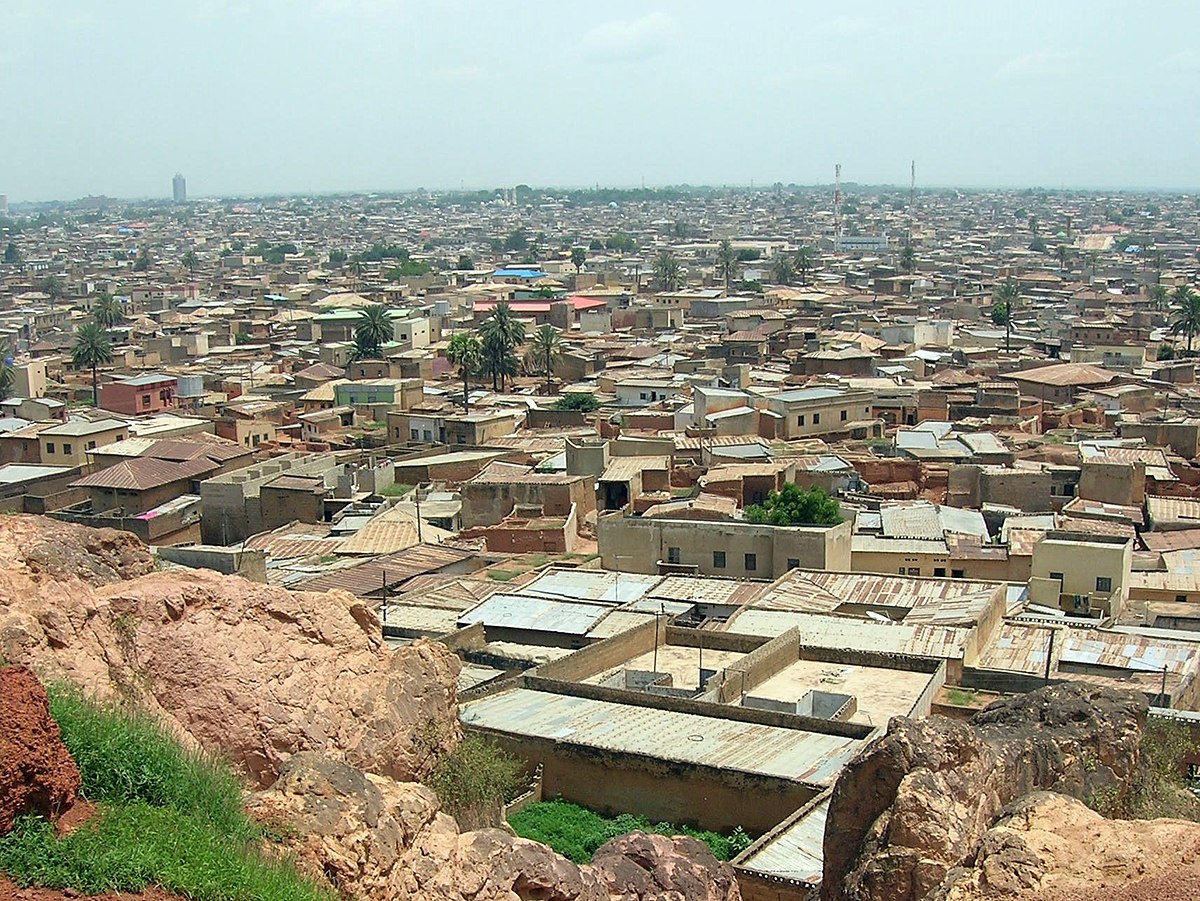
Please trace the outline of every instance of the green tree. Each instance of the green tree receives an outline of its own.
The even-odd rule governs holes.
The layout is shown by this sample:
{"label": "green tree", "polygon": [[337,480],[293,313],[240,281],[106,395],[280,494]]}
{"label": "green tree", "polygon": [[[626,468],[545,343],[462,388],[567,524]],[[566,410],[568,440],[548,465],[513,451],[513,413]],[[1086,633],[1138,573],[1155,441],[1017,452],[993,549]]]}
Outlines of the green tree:
{"label": "green tree", "polygon": [[340,266],[346,262],[348,258],[348,254],[344,250],[338,249],[332,249],[328,255],[328,261],[331,266]]}
{"label": "green tree", "polygon": [[469,379],[479,371],[482,361],[482,348],[478,339],[466,332],[460,332],[452,337],[447,348],[447,358],[451,364],[457,366],[463,382],[463,395],[464,411],[469,411]]}
{"label": "green tree", "polygon": [[607,239],[606,244],[607,249],[617,251],[621,253],[631,253],[635,251],[637,247],[637,243],[632,236],[625,233],[617,233]]}
{"label": "green tree", "polygon": [[80,368],[90,368],[92,373],[93,404],[98,406],[98,367],[112,362],[113,356],[111,340],[96,322],[89,322],[81,326],[76,332],[71,354],[73,364]]}
{"label": "green tree", "polygon": [[134,263],[133,270],[139,272],[145,271],[149,269],[151,261],[148,251],[143,248],[138,254]]}
{"label": "green tree", "polygon": [[1056,254],[1058,258],[1060,267],[1060,271],[1066,271],[1067,267],[1067,263],[1071,254],[1071,250],[1069,246],[1065,244],[1060,244],[1056,249]]}
{"label": "green tree", "polygon": [[1169,297],[1169,292],[1166,286],[1158,284],[1149,287],[1148,295],[1155,308],[1153,309],[1161,311],[1166,305]]}
{"label": "green tree", "polygon": [[808,525],[833,525],[843,521],[838,503],[818,487],[806,490],[793,483],[787,483],[779,492],[771,491],[762,505],[751,505],[745,509],[744,517],[747,522],[783,526]]}
{"label": "green tree", "polygon": [[737,254],[729,239],[724,239],[719,243],[716,258],[716,275],[723,281],[726,293],[728,294],[733,280],[737,276],[739,265]]}
{"label": "green tree", "polygon": [[92,309],[92,316],[95,323],[103,329],[110,330],[124,320],[124,311],[120,301],[105,292],[100,294]]}
{"label": "green tree", "polygon": [[7,343],[0,343],[0,400],[5,400],[13,394],[15,383],[15,376],[13,366],[13,350]]}
{"label": "green tree", "polygon": [[899,266],[902,271],[910,274],[914,272],[917,266],[915,250],[911,242],[906,241],[903,246],[899,255]]}
{"label": "green tree", "polygon": [[799,273],[802,285],[808,285],[808,274],[814,267],[814,254],[811,247],[804,245],[799,248],[795,256],[795,269]]}
{"label": "green tree", "polygon": [[572,248],[570,257],[573,265],[575,266],[577,273],[581,272],[587,258],[587,251],[582,247],[577,246]]}
{"label": "green tree", "polygon": [[57,276],[47,276],[40,281],[38,285],[38,289],[49,297],[52,307],[65,295],[65,291],[62,279]]}
{"label": "green tree", "polygon": [[528,246],[528,240],[525,228],[518,228],[508,235],[503,244],[503,249],[508,252],[518,252],[526,250]]}
{"label": "green tree", "polygon": [[491,739],[468,733],[453,751],[441,758],[429,778],[430,787],[435,791],[444,808],[461,822],[475,828],[499,825],[502,806],[520,786],[520,777],[523,767],[520,761],[503,750]]}
{"label": "green tree", "polygon": [[543,369],[547,391],[551,388],[554,363],[561,357],[564,347],[564,343],[560,332],[549,324],[544,324],[534,332],[530,344],[530,351]]}
{"label": "green tree", "polygon": [[1187,351],[1191,355],[1195,335],[1200,329],[1200,296],[1189,285],[1179,285],[1171,294],[1171,300],[1176,309],[1175,315],[1170,328],[1172,335],[1185,334]]}
{"label": "green tree", "polygon": [[998,307],[1003,309],[1003,323],[1005,327],[1005,352],[1011,351],[1011,337],[1012,323],[1016,307],[1019,300],[1019,290],[1016,282],[1010,277],[996,287],[994,292],[993,321],[996,321]]}
{"label": "green tree", "polygon": [[353,259],[346,267],[346,271],[350,278],[350,284],[356,291],[361,285],[362,277],[365,271],[364,263],[358,259]]}
{"label": "green tree", "polygon": [[557,399],[552,406],[556,410],[585,412],[593,412],[599,408],[599,402],[593,394],[582,392],[568,392]]}
{"label": "green tree", "polygon": [[673,291],[680,287],[682,280],[681,268],[678,259],[668,250],[664,250],[658,257],[655,264],[655,276],[660,285],[664,290]]}
{"label": "green tree", "polygon": [[382,304],[372,304],[361,309],[355,329],[356,359],[381,358],[383,345],[393,339],[394,333],[388,310]]}
{"label": "green tree", "polygon": [[457,270],[469,271],[475,269],[475,262],[469,255],[463,254],[458,259],[454,268]]}
{"label": "green tree", "polygon": [[17,245],[11,241],[6,244],[3,259],[4,264],[18,266],[22,263],[22,258]]}
{"label": "green tree", "polygon": [[189,250],[182,256],[182,265],[189,270],[189,277],[194,280],[195,276],[195,271],[199,264],[199,258],[194,250]]}
{"label": "green tree", "polygon": [[772,264],[771,272],[775,284],[780,285],[790,285],[796,274],[794,266],[791,259],[787,256],[781,254],[776,257]]}
{"label": "green tree", "polygon": [[514,351],[526,341],[525,325],[515,316],[508,301],[500,301],[481,327],[481,344],[484,368],[492,377],[494,390],[502,390],[506,378],[513,378],[519,369],[519,362]]}

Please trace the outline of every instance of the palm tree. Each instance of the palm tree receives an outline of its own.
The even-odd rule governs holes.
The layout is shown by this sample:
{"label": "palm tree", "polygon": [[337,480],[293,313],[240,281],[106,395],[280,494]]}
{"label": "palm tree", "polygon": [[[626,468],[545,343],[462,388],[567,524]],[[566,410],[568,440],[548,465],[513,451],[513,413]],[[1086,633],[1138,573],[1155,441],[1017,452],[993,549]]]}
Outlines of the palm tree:
{"label": "palm tree", "polygon": [[802,285],[808,285],[808,273],[813,269],[814,263],[814,256],[811,247],[804,245],[799,248],[795,256],[795,268],[799,272]]}
{"label": "palm tree", "polygon": [[1089,255],[1089,260],[1091,268],[1091,276],[1094,281],[1096,275],[1097,266],[1099,259],[1099,251],[1092,251]]}
{"label": "palm tree", "polygon": [[514,377],[517,373],[519,364],[514,351],[526,341],[525,325],[515,316],[508,301],[500,301],[481,327],[482,340],[481,345],[485,368],[492,375],[494,389],[502,388],[506,377]]}
{"label": "palm tree", "polygon": [[511,347],[506,344],[500,334],[495,331],[484,333],[481,345],[482,370],[491,375],[493,390],[502,390],[506,379],[513,377],[518,373],[519,363]]}
{"label": "palm tree", "polygon": [[113,328],[124,319],[124,312],[120,301],[105,292],[100,294],[92,309],[92,314],[94,322],[103,329],[108,330]]}
{"label": "palm tree", "polygon": [[772,265],[772,277],[775,283],[779,285],[789,285],[796,275],[794,267],[790,258],[782,254],[777,256]]}
{"label": "palm tree", "polygon": [[732,280],[736,277],[739,268],[737,254],[729,239],[724,239],[719,243],[716,258],[716,274],[723,280],[726,293],[730,290]]}
{"label": "palm tree", "polygon": [[90,368],[92,373],[93,401],[94,406],[98,406],[98,379],[97,370],[99,366],[111,363],[113,358],[112,345],[106,333],[94,321],[83,325],[76,331],[74,343],[71,350],[72,363],[79,368]]}
{"label": "palm tree", "polygon": [[577,273],[581,272],[582,268],[586,261],[587,256],[586,251],[583,247],[574,247],[571,251],[571,263],[575,266]]}
{"label": "palm tree", "polygon": [[1171,294],[1171,302],[1178,307],[1170,329],[1172,334],[1185,334],[1187,341],[1187,352],[1192,353],[1194,337],[1200,330],[1200,296],[1187,285],[1179,285]]}
{"label": "palm tree", "polygon": [[49,296],[52,309],[58,300],[64,296],[65,292],[62,280],[56,276],[48,276],[39,282],[39,290]]}
{"label": "palm tree", "polygon": [[359,359],[382,357],[382,346],[393,338],[394,332],[388,311],[382,304],[372,304],[361,309],[355,331],[356,355]]}
{"label": "palm tree", "polygon": [[356,289],[359,287],[364,270],[364,266],[361,260],[354,258],[346,267],[346,271],[351,277],[351,285]]}
{"label": "palm tree", "polygon": [[190,278],[194,280],[195,270],[199,264],[199,260],[198,256],[194,250],[189,250],[184,255],[182,259],[182,265],[188,269]]}
{"label": "palm tree", "polygon": [[665,290],[673,291],[678,289],[682,281],[680,264],[676,257],[669,251],[663,251],[656,260],[655,267],[655,277]]}
{"label": "palm tree", "polygon": [[996,287],[994,294],[993,321],[1002,315],[1005,328],[1005,349],[1007,353],[1011,350],[1011,333],[1016,304],[1019,299],[1019,290],[1016,282],[1010,277]]}
{"label": "palm tree", "polygon": [[1153,304],[1156,311],[1160,311],[1166,306],[1169,296],[1168,290],[1165,285],[1158,284],[1149,287],[1148,295]]}
{"label": "palm tree", "polygon": [[902,271],[911,274],[916,268],[917,264],[915,250],[910,242],[905,242],[899,256],[899,265]]}
{"label": "palm tree", "polygon": [[479,341],[472,334],[461,332],[452,337],[447,348],[447,358],[451,363],[459,368],[459,374],[463,381],[463,393],[464,411],[469,411],[469,380],[472,375],[479,371],[482,363],[482,348]]}
{"label": "palm tree", "polygon": [[6,344],[0,344],[0,400],[5,400],[12,395],[15,383],[15,377],[13,369],[13,350]]}
{"label": "palm tree", "polygon": [[1060,271],[1065,271],[1067,262],[1070,255],[1070,248],[1065,244],[1059,244],[1056,251],[1060,265]]}
{"label": "palm tree", "polygon": [[561,356],[564,346],[561,333],[551,325],[545,324],[536,330],[532,338],[530,351],[539,363],[544,363],[544,372],[548,394],[551,389],[553,364]]}
{"label": "palm tree", "polygon": [[515,316],[508,301],[500,301],[493,310],[491,314],[483,323],[482,330],[485,336],[490,333],[494,333],[500,336],[508,350],[514,350],[525,342],[526,338],[525,325]]}

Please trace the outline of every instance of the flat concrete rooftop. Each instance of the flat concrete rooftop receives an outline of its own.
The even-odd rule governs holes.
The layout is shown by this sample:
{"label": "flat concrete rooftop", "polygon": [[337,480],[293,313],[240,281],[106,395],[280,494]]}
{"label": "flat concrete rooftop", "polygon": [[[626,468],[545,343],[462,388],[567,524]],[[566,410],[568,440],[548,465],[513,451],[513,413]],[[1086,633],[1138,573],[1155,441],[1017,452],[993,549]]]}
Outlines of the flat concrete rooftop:
{"label": "flat concrete rooftop", "polygon": [[805,660],[799,660],[747,692],[753,696],[788,702],[797,701],[811,689],[856,696],[858,710],[849,721],[879,727],[885,726],[892,716],[907,716],[932,678],[933,674],[895,669]]}

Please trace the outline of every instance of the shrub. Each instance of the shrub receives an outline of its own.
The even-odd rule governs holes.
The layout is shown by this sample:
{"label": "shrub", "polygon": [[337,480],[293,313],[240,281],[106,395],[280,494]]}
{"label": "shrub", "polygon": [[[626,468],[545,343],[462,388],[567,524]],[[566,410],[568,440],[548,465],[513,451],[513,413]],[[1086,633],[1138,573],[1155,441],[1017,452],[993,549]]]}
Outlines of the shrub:
{"label": "shrub", "polygon": [[580,392],[567,392],[554,402],[552,409],[566,411],[593,412],[599,408],[599,401],[591,394]]}
{"label": "shrub", "polygon": [[751,837],[740,827],[727,836],[715,832],[662,822],[653,824],[646,818],[630,814],[621,814],[611,818],[605,817],[587,808],[560,799],[532,804],[511,816],[508,822],[519,836],[544,843],[576,863],[587,863],[598,848],[610,840],[636,831],[670,836],[681,835],[693,838],[705,843],[719,860],[730,860],[752,843]]}
{"label": "shrub", "polygon": [[747,522],[783,526],[806,525],[834,525],[843,521],[838,503],[818,487],[806,490],[793,483],[787,483],[780,492],[771,491],[762,505],[750,505],[745,510],[744,517]]}
{"label": "shrub", "polygon": [[494,741],[468,733],[453,751],[441,758],[430,777],[429,784],[438,795],[444,808],[464,824],[498,824],[500,807],[519,787],[523,765],[521,761],[503,751]]}
{"label": "shrub", "polygon": [[1141,737],[1141,752],[1138,765],[1124,786],[1112,786],[1098,790],[1084,800],[1088,805],[1106,817],[1128,819],[1147,819],[1165,817],[1200,821],[1200,803],[1188,789],[1184,774],[1184,758],[1199,749],[1191,740],[1189,729],[1185,724],[1157,717],[1149,717]]}

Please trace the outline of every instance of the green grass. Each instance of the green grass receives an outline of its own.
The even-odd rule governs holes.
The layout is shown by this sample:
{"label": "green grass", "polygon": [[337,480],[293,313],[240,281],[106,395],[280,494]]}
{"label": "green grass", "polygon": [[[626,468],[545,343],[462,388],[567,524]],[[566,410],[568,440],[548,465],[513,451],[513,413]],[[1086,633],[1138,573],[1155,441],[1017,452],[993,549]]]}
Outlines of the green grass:
{"label": "green grass", "polygon": [[83,796],[89,800],[114,804],[139,801],[154,807],[168,808],[212,826],[226,834],[249,841],[258,831],[243,811],[241,785],[232,772],[216,758],[186,751],[154,720],[145,713],[130,707],[91,701],[71,686],[49,685],[50,710],[83,777]]}
{"label": "green grass", "polygon": [[394,483],[382,489],[379,493],[383,496],[392,497],[400,497],[409,493],[415,486],[402,483]]}
{"label": "green grass", "polygon": [[977,692],[970,690],[966,690],[955,688],[947,688],[945,694],[946,700],[951,704],[957,706],[972,706],[976,700]]}
{"label": "green grass", "polygon": [[93,702],[68,685],[49,685],[51,711],[82,774],[84,798],[98,803],[98,814],[63,838],[56,837],[54,827],[41,817],[24,816],[0,843],[0,870],[21,884],[87,892],[135,892],[153,884],[196,901],[333,901],[332,893],[301,877],[287,861],[263,854],[264,831],[244,813],[242,787],[232,772],[216,758],[184,750],[153,718],[127,706]]}
{"label": "green grass", "polygon": [[246,849],[243,842],[176,810],[136,802],[109,808],[64,838],[56,839],[53,826],[39,817],[21,817],[11,834],[0,839],[0,869],[11,874],[19,884],[75,890],[89,894],[104,892],[137,892],[152,884],[199,901],[328,901],[330,895],[301,879],[286,862],[269,860]]}
{"label": "green grass", "polygon": [[522,573],[500,569],[490,569],[486,571],[490,578],[497,581],[506,582],[510,581]]}
{"label": "green grass", "polygon": [[683,835],[703,841],[719,860],[730,860],[751,844],[752,839],[740,828],[728,836],[717,833],[664,823],[652,823],[644,817],[627,814],[609,818],[584,807],[559,799],[534,803],[510,816],[508,822],[519,836],[543,843],[577,863],[587,863],[600,846],[612,839],[636,831],[665,835]]}

